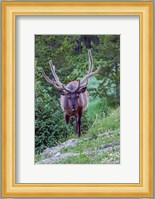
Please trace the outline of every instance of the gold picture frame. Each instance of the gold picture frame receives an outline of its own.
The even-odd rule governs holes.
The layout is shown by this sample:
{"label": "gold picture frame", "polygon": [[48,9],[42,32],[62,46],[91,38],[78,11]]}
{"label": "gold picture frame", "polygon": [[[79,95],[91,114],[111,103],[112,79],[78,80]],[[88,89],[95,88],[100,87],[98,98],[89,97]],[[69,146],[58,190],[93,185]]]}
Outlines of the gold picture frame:
{"label": "gold picture frame", "polygon": [[[2,196],[5,197],[152,197],[153,195],[153,2],[2,2]],[[15,72],[15,23],[16,17],[21,15],[34,15],[38,16],[53,15],[104,15],[139,16],[140,22],[140,183],[138,184],[17,184],[15,176],[15,155],[16,157],[15,148],[16,143],[15,140],[15,77],[16,79]]]}

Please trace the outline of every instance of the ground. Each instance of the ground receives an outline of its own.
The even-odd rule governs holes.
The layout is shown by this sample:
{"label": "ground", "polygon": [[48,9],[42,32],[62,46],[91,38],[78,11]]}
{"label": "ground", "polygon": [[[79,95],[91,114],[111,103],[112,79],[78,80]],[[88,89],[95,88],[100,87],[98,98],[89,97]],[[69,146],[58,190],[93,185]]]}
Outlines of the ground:
{"label": "ground", "polygon": [[49,148],[43,151],[43,153],[39,155],[36,159],[36,164],[119,164],[120,162],[120,142],[119,140],[120,136],[118,131],[108,131],[101,134],[97,134],[96,136],[84,135],[80,138],[74,138],[70,139],[63,143],[55,147]]}

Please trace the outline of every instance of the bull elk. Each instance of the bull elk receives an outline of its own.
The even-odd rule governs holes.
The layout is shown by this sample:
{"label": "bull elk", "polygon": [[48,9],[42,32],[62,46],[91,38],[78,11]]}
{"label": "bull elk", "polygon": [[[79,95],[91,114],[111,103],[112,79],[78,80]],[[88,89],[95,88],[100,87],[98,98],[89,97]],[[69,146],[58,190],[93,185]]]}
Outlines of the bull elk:
{"label": "bull elk", "polygon": [[88,90],[87,92],[88,79],[99,72],[99,66],[96,71],[93,72],[93,61],[92,57],[91,52],[92,51],[88,50],[89,68],[88,74],[85,77],[82,81],[78,80],[79,81],[72,81],[65,85],[61,83],[55,71],[55,67],[50,59],[49,63],[54,79],[51,80],[45,73],[43,69],[42,72],[42,74],[46,81],[54,86],[54,88],[58,90],[61,96],[60,100],[61,108],[64,110],[65,114],[65,120],[66,124],[68,124],[71,116],[75,117],[76,121],[76,132],[80,138],[81,134],[81,120],[83,112],[85,111],[88,105]]}

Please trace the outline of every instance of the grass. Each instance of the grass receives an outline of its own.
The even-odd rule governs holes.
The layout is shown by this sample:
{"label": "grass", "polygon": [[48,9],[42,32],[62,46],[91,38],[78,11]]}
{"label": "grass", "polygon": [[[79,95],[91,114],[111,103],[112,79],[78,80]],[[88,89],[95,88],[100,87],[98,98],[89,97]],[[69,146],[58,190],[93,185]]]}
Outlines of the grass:
{"label": "grass", "polygon": [[80,153],[78,156],[74,157],[69,157],[65,159],[61,159],[58,161],[54,163],[59,164],[119,164],[120,160],[119,156],[120,156],[119,152],[120,150],[118,146],[117,148],[111,151],[106,153],[102,153],[98,154],[98,152],[91,152],[88,154],[84,154]]}
{"label": "grass", "polygon": [[107,117],[100,118],[100,116],[96,115],[95,121],[94,122],[92,126],[89,130],[89,133],[93,135],[95,134],[97,135],[98,133],[102,133],[106,131],[115,131],[119,132],[120,126],[120,109],[118,108],[112,111],[111,112],[109,116]]}
{"label": "grass", "polygon": [[[75,157],[70,157],[59,161],[56,163],[71,164],[83,164],[88,163],[86,164],[92,163],[90,164],[97,163],[95,164],[102,163],[119,163],[119,156],[120,150],[119,146],[116,146],[112,148],[106,153],[99,153],[99,151],[103,150],[106,145],[108,144],[115,143],[119,142],[120,138],[120,134],[119,130],[120,124],[120,112],[118,107],[117,109],[113,110],[108,117],[102,118],[98,118],[96,115],[96,118],[91,128],[90,128],[88,133],[82,136],[79,140],[78,144],[74,147],[69,147],[60,151],[60,153],[69,152],[79,153],[79,155]],[[84,151],[88,151],[88,154],[83,154]],[[103,135],[106,131],[107,135],[108,136],[103,136]],[[87,138],[92,138],[90,139]]]}
{"label": "grass", "polygon": [[42,158],[41,154],[35,154],[35,162],[37,162],[41,160]]}
{"label": "grass", "polygon": [[[98,136],[97,138],[93,138],[89,140],[87,140],[85,139],[89,136],[88,135],[84,136],[81,137],[77,145],[73,147],[69,147],[61,150],[60,153],[66,153],[71,152],[79,154],[78,156],[74,157],[68,157],[68,158],[57,161],[56,163],[69,164],[86,164],[84,163],[90,164],[94,164],[107,163],[110,161],[113,163],[119,163],[119,150],[120,152],[119,146],[111,147],[106,149],[105,147],[107,144],[116,143],[119,141],[120,137],[120,136],[119,132],[115,131],[117,132],[110,132],[110,135],[108,136]],[[86,155],[85,153],[86,151]]]}
{"label": "grass", "polygon": [[[64,148],[60,151],[59,152],[60,154],[67,153],[77,153],[77,156],[60,159],[54,163],[57,164],[116,164],[120,163],[120,148],[118,143],[120,140],[120,134],[119,130],[120,124],[120,117],[119,108],[116,109],[111,111],[110,115],[107,117],[101,118],[96,116],[96,118],[94,122],[88,132],[78,139],[78,143],[75,146],[71,147]],[[77,135],[72,135],[69,139],[73,138],[77,139]],[[115,146],[111,147],[111,146],[107,147],[108,144],[112,144]],[[40,155],[36,159],[40,160]]]}

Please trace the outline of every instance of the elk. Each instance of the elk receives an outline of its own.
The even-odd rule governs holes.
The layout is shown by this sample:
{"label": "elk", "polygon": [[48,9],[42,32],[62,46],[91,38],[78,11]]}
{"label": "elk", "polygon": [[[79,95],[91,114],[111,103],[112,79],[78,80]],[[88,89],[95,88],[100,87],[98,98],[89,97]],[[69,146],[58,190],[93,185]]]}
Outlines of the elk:
{"label": "elk", "polygon": [[88,79],[98,73],[98,72],[100,68],[98,67],[96,71],[93,72],[93,60],[90,49],[88,51],[89,69],[88,73],[87,74],[82,81],[78,80],[79,81],[72,81],[65,85],[61,83],[55,71],[55,67],[52,62],[52,60],[49,61],[50,68],[54,78],[52,80],[45,74],[44,70],[42,70],[42,74],[46,81],[54,86],[54,88],[58,90],[61,96],[60,99],[61,108],[62,108],[65,114],[65,120],[66,124],[69,124],[70,117],[75,117],[76,123],[76,132],[80,138],[81,134],[81,120],[83,112],[85,111],[88,106],[88,90],[87,92]]}

